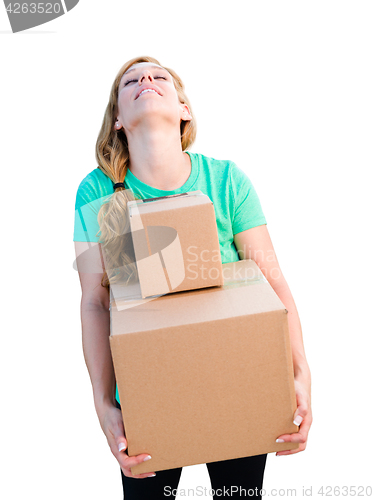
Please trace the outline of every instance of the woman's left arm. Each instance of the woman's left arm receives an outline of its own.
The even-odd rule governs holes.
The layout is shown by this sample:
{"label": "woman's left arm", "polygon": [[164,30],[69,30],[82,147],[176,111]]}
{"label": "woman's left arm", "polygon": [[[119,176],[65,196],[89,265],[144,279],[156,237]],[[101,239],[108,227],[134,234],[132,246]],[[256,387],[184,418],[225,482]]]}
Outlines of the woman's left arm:
{"label": "woman's left arm", "polygon": [[261,225],[236,234],[234,240],[240,259],[250,259],[254,260],[288,311],[288,319],[294,371],[295,388],[297,403],[297,409],[294,415],[294,423],[300,426],[297,433],[281,435],[277,438],[286,442],[300,442],[298,449],[276,452],[277,456],[297,453],[305,450],[309,431],[312,421],[311,396],[311,373],[306,358],[303,342],[301,324],[293,297],[281,270],[274,250],[268,230],[266,225]]}

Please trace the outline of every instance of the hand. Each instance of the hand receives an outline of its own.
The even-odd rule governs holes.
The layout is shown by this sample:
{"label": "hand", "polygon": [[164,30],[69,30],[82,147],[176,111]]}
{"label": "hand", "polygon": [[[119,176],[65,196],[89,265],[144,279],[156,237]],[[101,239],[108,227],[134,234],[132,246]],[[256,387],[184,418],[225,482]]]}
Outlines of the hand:
{"label": "hand", "polygon": [[136,475],[132,475],[130,468],[144,461],[149,455],[144,453],[136,456],[129,457],[124,450],[127,449],[127,440],[124,433],[124,428],[121,410],[113,406],[109,406],[105,408],[105,410],[101,411],[99,416],[100,424],[105,435],[112,453],[118,461],[124,475],[128,477],[139,479],[155,476],[154,472],[143,473]]}
{"label": "hand", "polygon": [[304,379],[298,379],[296,376],[295,381],[295,387],[297,406],[294,416],[294,422],[296,425],[300,425],[298,433],[286,434],[279,436],[277,440],[281,439],[285,442],[296,442],[300,443],[298,448],[291,450],[278,451],[275,456],[287,455],[294,454],[305,450],[309,431],[313,420],[311,406],[311,388],[310,383]]}

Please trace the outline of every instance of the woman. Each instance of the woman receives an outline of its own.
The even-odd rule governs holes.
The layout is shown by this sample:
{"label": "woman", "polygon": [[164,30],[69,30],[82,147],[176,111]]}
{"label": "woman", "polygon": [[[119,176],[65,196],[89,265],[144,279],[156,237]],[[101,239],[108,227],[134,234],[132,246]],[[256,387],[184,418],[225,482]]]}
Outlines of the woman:
{"label": "woman", "polygon": [[[288,311],[297,401],[294,424],[301,425],[297,433],[279,436],[278,440],[300,443],[297,449],[278,452],[277,456],[296,453],[305,449],[309,429],[312,423],[311,400],[311,377],[303,345],[301,327],[295,304],[288,286],[279,267],[256,192],[248,177],[232,161],[218,160],[186,151],[193,143],[196,133],[195,119],[181,80],[173,70],[161,66],[157,60],[150,57],[139,57],[129,61],[120,70],[112,86],[110,97],[96,147],[96,155],[99,167],[86,176],[78,188],[76,204],[75,242],[79,274],[82,288],[81,316],[84,354],[93,387],[94,401],[100,424],[113,454],[119,462],[126,499],[166,498],[166,491],[177,490],[182,468],[135,475],[131,475],[131,467],[149,458],[146,454],[130,457],[126,453],[127,445],[109,345],[109,285],[124,277],[130,281],[137,273],[127,236],[126,204],[129,199],[157,197],[199,189],[210,197],[214,204],[223,263],[251,258],[255,260]],[[222,495],[224,487],[236,486],[254,490],[254,496],[260,497],[267,454],[207,464],[213,489]],[[119,234],[123,238],[118,245]]]}

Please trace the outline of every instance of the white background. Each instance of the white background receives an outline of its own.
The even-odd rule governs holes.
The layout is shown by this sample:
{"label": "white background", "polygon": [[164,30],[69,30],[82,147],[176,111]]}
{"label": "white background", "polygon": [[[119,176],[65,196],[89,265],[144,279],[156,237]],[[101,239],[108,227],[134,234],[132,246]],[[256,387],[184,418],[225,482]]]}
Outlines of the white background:
{"label": "white background", "polygon": [[[5,9],[0,6],[1,84],[2,247],[3,323],[1,358],[2,404],[1,416],[4,499],[122,499],[121,473],[102,432],[94,409],[90,379],[82,356],[79,277],[74,270],[73,222],[76,190],[81,180],[96,167],[94,148],[113,79],[123,63],[136,56],[149,55],[175,70],[183,79],[197,119],[198,135],[192,150],[219,159],[232,159],[248,174],[260,198],[276,253],[297,305],[302,324],[305,348],[312,373],[312,400],[314,420],[305,452],[279,458],[269,453],[263,488],[296,488],[301,498],[303,488],[312,487],[315,499],[320,486],[373,486],[371,440],[373,370],[372,365],[373,242],[372,217],[374,80],[373,59],[374,35],[374,7],[371,1],[202,1],[82,1],[63,17],[23,33],[12,34]],[[211,487],[205,464],[183,468],[180,488]]]}

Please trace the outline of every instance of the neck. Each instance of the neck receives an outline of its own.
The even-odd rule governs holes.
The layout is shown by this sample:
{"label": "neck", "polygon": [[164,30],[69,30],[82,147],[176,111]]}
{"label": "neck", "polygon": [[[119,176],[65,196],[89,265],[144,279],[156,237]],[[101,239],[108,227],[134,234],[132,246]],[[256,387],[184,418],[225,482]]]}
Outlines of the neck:
{"label": "neck", "polygon": [[136,131],[126,132],[130,157],[129,169],[138,179],[154,188],[162,190],[174,190],[180,188],[187,180],[191,172],[191,164],[190,159],[187,153],[183,153],[181,143],[179,129],[174,127],[166,131],[162,129],[137,129]]}

